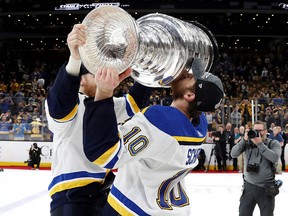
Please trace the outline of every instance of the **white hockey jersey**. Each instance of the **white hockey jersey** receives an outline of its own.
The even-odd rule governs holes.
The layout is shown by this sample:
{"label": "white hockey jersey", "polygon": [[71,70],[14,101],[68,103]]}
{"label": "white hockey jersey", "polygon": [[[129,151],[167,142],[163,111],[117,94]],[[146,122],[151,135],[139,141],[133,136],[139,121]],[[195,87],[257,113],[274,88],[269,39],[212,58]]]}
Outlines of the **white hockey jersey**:
{"label": "white hockey jersey", "polygon": [[[82,94],[78,93],[80,81],[80,77],[68,75],[64,64],[58,74],[53,87],[50,91],[46,101],[45,102],[45,110],[47,115],[48,125],[53,135],[52,180],[48,188],[51,198],[52,196],[51,209],[54,209],[66,200],[66,194],[61,192],[68,190],[72,190],[84,187],[92,183],[98,182],[101,183],[104,181],[105,177],[109,170],[108,170],[90,162],[86,157],[83,150],[83,117],[85,108],[83,99],[88,98]],[[117,114],[117,121],[121,122],[132,116],[140,110],[134,99],[129,93],[123,97],[119,98],[114,98],[115,106],[111,107]],[[85,192],[93,194],[88,187]],[[84,191],[80,191],[80,195],[83,195]],[[143,87],[145,93],[146,87]]]}
{"label": "white hockey jersey", "polygon": [[[83,138],[83,117],[85,108],[83,102],[85,96],[79,93],[79,103],[69,115],[62,119],[53,119],[49,114],[49,109],[46,101],[46,110],[49,129],[53,134],[53,146],[52,171],[53,179],[49,187],[50,196],[57,192],[64,190],[86,185],[96,181],[102,182],[106,175],[107,170],[100,167],[90,162],[86,157],[83,151],[83,144],[82,146]],[[126,119],[130,118],[126,110],[126,105],[129,104],[129,109],[134,112],[138,112],[139,109],[131,97],[118,98],[114,98],[115,102],[115,109],[119,118],[119,122],[123,121]]]}
{"label": "white hockey jersey", "polygon": [[[142,112],[138,113],[130,120],[123,125],[119,126],[115,136],[110,133],[110,138],[100,140],[97,134],[91,132],[102,125],[102,131],[109,126],[108,122],[111,118],[107,116],[107,121],[102,123],[96,122],[97,117],[101,112],[90,104],[86,104],[87,119],[84,118],[84,127],[88,127],[91,129],[84,132],[84,149],[90,160],[99,165],[109,169],[118,168],[115,180],[108,198],[109,204],[121,215],[190,215],[189,197],[187,196],[184,178],[198,163],[198,155],[207,132],[207,122],[204,113],[200,117],[200,124],[196,127],[178,110],[172,107],[158,106],[152,106]],[[95,122],[90,113],[94,113]],[[112,143],[112,140],[117,142]]]}

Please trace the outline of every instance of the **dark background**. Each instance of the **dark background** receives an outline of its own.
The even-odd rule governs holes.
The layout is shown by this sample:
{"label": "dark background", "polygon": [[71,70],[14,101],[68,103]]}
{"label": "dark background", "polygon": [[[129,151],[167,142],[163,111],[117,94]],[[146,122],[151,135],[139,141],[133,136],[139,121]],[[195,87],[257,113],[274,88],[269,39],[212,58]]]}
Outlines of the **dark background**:
{"label": "dark background", "polygon": [[[158,1],[150,0],[118,1],[95,1],[88,0],[84,1],[78,0],[73,1],[49,0],[42,1],[24,0],[2,0],[0,5],[0,61],[11,62],[15,59],[22,58],[25,62],[32,61],[45,60],[46,63],[59,65],[68,58],[68,52],[66,42],[66,38],[73,25],[82,21],[88,12],[93,9],[92,3],[120,3],[120,6],[128,12],[136,19],[146,14],[155,12],[164,13],[187,21],[191,20],[199,22],[208,28],[214,35],[218,43],[220,51],[228,53],[235,58],[244,58],[256,53],[268,53],[271,55],[277,55],[287,50],[288,39],[287,35],[288,29],[288,0],[286,5],[285,1],[226,1],[216,0],[212,1],[188,0],[171,1],[167,0]],[[78,10],[59,10],[64,5],[70,3],[80,3],[83,7]]]}

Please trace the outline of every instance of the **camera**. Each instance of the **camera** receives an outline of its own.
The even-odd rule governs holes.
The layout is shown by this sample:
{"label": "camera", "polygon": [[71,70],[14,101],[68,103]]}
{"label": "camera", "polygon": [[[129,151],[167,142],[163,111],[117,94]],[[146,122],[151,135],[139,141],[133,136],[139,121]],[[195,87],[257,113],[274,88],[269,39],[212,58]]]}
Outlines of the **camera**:
{"label": "camera", "polygon": [[259,164],[255,163],[250,163],[252,164],[247,164],[247,170],[246,168],[247,172],[253,172],[258,173],[259,171]]}
{"label": "camera", "polygon": [[220,137],[221,136],[221,132],[219,131],[213,131],[212,134],[212,136],[216,137]]}
{"label": "camera", "polygon": [[248,136],[248,138],[253,139],[251,138],[259,137],[259,132],[255,130],[249,130],[247,134]]}

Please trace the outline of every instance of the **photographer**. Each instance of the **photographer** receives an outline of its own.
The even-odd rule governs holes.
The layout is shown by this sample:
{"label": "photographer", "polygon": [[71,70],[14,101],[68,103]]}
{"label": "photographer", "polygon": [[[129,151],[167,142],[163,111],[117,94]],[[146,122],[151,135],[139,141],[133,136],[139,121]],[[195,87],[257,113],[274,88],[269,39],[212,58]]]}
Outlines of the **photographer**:
{"label": "photographer", "polygon": [[227,158],[226,153],[227,155],[226,146],[226,134],[224,133],[224,129],[222,125],[221,125],[217,127],[217,131],[216,131],[212,133],[213,141],[214,142],[216,146],[215,147],[216,158],[218,166],[218,171],[226,171],[226,162]]}
{"label": "photographer", "polygon": [[34,165],[36,165],[36,169],[38,170],[40,166],[41,158],[41,150],[38,146],[37,143],[33,143],[33,146],[32,144],[29,150],[29,156],[30,162],[29,160],[28,166],[31,166],[31,169],[35,170],[34,169]]}
{"label": "photographer", "polygon": [[[279,192],[276,184],[275,183],[275,164],[278,160],[281,154],[281,147],[278,141],[267,138],[267,132],[266,123],[259,121],[254,123],[253,130],[246,130],[243,139],[231,149],[231,156],[234,158],[238,157],[242,152],[245,152],[244,157],[244,174],[243,176],[244,180],[243,191],[240,199],[239,216],[252,216],[256,203],[259,207],[261,216],[272,216],[275,208],[275,196]],[[275,189],[274,194],[270,193],[271,189]],[[271,188],[267,185],[272,183]]]}

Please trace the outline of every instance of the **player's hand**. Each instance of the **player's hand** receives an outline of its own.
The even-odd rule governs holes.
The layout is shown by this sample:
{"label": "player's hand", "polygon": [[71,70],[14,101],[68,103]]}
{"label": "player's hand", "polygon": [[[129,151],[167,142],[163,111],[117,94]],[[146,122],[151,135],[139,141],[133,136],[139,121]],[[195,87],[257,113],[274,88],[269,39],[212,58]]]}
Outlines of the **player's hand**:
{"label": "player's hand", "polygon": [[79,60],[80,58],[80,54],[78,48],[86,43],[86,30],[85,32],[86,26],[83,24],[76,24],[75,26],[74,24],[72,31],[68,34],[67,41],[68,47],[70,51],[70,54],[74,59]]}
{"label": "player's hand", "polygon": [[95,78],[95,82],[97,87],[96,90],[95,101],[102,100],[113,96],[114,90],[121,82],[131,74],[131,68],[129,68],[125,71],[120,74],[119,73],[119,72],[112,68],[100,68],[96,73]]}

